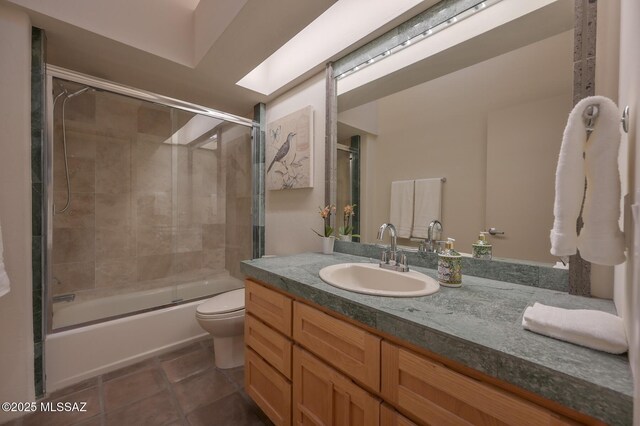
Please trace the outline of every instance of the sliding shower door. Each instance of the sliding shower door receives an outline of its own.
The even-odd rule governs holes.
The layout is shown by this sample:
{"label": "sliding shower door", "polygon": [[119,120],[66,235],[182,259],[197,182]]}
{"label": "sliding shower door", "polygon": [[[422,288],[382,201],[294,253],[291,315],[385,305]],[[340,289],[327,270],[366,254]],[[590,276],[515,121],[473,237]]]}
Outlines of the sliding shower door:
{"label": "sliding shower door", "polygon": [[52,245],[48,288],[52,329],[61,329],[205,297],[243,286],[239,262],[252,256],[252,198],[251,127],[241,125],[102,90],[53,77],[52,110],[51,171],[50,176]]}

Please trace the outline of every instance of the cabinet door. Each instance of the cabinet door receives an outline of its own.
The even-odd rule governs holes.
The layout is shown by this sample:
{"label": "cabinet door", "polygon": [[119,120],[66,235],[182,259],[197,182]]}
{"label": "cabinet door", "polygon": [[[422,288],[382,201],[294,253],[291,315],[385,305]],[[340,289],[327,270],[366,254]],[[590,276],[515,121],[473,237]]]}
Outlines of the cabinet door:
{"label": "cabinet door", "polygon": [[493,425],[535,426],[573,424],[569,419],[562,418],[541,407],[495,387],[460,374],[438,363],[403,348],[398,347],[385,341],[382,345],[382,394],[385,399],[405,411],[418,421],[433,425],[466,425],[470,424]]}
{"label": "cabinet door", "polygon": [[277,292],[263,286],[250,280],[245,280],[245,307],[247,312],[252,314],[273,328],[286,336],[291,337],[292,305],[292,299]]}
{"label": "cabinet door", "polygon": [[247,347],[245,351],[245,389],[247,393],[265,413],[276,426],[286,426],[291,425],[291,384],[279,373],[252,350]]}
{"label": "cabinet door", "polygon": [[274,367],[287,378],[291,380],[291,356],[292,344],[290,340],[261,322],[249,314],[245,316],[244,337],[245,343],[249,346],[270,364]]}
{"label": "cabinet door", "polygon": [[309,306],[294,301],[294,340],[332,365],[371,389],[378,392],[380,388],[380,338],[344,321],[337,319]]}
{"label": "cabinet door", "polygon": [[293,418],[296,425],[335,426],[375,426],[379,424],[379,411],[380,401],[358,386],[345,376],[325,364],[319,359],[298,347],[294,346],[293,392],[294,396]]}
{"label": "cabinet door", "polygon": [[397,412],[387,404],[383,403],[380,409],[380,426],[418,426],[408,419]]}

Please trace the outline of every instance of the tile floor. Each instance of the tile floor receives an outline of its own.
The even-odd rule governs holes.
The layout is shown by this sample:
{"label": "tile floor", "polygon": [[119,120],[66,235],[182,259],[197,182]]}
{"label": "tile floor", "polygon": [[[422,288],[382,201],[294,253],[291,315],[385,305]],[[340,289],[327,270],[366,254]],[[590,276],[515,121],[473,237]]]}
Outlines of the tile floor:
{"label": "tile floor", "polygon": [[272,424],[243,391],[243,367],[226,370],[217,369],[214,364],[211,339],[206,339],[172,352],[157,356],[125,368],[93,378],[53,393],[44,401],[59,402],[86,402],[86,412],[67,413],[63,412],[51,413],[40,412],[6,423],[11,426],[117,426],[164,425],[169,426],[186,425],[255,426]]}

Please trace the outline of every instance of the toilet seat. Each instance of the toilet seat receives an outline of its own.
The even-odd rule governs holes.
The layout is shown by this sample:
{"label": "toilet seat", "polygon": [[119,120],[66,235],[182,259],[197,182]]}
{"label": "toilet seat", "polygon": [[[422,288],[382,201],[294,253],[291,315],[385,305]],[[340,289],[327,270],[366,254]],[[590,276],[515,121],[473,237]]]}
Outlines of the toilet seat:
{"label": "toilet seat", "polygon": [[220,320],[238,317],[244,317],[245,313],[245,308],[238,310],[224,313],[220,314],[203,314],[199,312],[196,312],[196,318],[204,320]]}
{"label": "toilet seat", "polygon": [[244,314],[245,294],[244,288],[223,293],[213,297],[198,306],[196,310],[196,316],[203,318],[211,317],[220,318],[226,318]]}

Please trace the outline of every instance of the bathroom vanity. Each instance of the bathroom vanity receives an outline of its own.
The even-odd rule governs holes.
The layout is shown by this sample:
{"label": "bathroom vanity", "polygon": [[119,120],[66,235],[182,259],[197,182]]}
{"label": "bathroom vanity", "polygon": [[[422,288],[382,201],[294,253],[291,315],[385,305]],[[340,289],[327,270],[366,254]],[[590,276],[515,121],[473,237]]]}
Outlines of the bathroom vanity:
{"label": "bathroom vanity", "polygon": [[[245,390],[276,425],[303,424],[331,425],[494,424],[530,425],[593,424],[631,424],[633,392],[628,358],[595,351],[525,331],[520,324],[523,310],[535,301],[569,308],[583,307],[614,312],[612,301],[574,297],[562,292],[465,275],[461,289],[442,288],[433,295],[415,298],[393,298],[358,294],[330,286],[319,278],[318,271],[328,265],[351,262],[368,262],[367,258],[339,253],[330,256],[310,253],[291,256],[243,261],[242,270],[246,275]],[[435,270],[414,268],[428,275],[435,276]]]}

